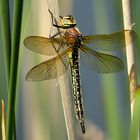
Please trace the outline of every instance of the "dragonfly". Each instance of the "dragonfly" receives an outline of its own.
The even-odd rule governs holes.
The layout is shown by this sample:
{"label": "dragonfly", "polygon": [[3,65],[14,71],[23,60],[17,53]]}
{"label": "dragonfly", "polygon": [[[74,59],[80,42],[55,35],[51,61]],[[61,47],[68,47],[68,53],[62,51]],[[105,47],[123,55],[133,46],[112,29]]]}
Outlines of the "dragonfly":
{"label": "dragonfly", "polygon": [[127,44],[131,44],[133,41],[128,39],[129,37],[134,38],[135,34],[134,30],[124,30],[116,32],[110,34],[84,35],[80,32],[77,26],[76,20],[74,19],[72,15],[68,15],[63,17],[61,15],[59,20],[57,21],[49,9],[52,19],[52,25],[59,30],[57,33],[49,37],[50,38],[39,36],[29,36],[24,39],[24,45],[30,50],[43,55],[54,55],[54,57],[39,64],[32,68],[27,74],[25,78],[28,81],[40,81],[53,79],[57,78],[62,75],[70,68],[71,70],[71,74],[73,94],[73,100],[75,112],[78,121],[81,127],[82,132],[85,133],[85,123],[84,110],[81,91],[81,87],[80,74],[79,65],[80,61],[88,68],[98,73],[104,74],[109,73],[114,73],[122,71],[124,67],[123,61],[117,56],[101,52],[102,51],[110,51],[119,50],[125,47],[125,40],[127,39]]}

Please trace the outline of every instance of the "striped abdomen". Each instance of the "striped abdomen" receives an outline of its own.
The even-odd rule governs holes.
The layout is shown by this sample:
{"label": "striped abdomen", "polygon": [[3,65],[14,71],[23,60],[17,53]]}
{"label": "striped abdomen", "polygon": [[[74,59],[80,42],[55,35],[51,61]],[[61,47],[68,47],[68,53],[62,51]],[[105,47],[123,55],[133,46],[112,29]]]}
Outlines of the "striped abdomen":
{"label": "striped abdomen", "polygon": [[74,105],[76,116],[78,120],[80,123],[82,130],[83,133],[85,133],[84,118],[84,114],[82,102],[82,99],[80,87],[80,80],[79,67],[78,58],[79,60],[78,48],[73,48],[73,50],[69,55],[70,64],[71,68],[72,80],[73,91]]}

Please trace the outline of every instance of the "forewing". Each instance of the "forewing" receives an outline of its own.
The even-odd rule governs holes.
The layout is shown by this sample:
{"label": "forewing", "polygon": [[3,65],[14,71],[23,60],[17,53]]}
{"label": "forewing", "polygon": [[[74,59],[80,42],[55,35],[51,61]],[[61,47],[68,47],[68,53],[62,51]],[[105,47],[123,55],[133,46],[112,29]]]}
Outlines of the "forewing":
{"label": "forewing", "polygon": [[49,38],[37,36],[30,36],[26,38],[25,37],[24,44],[28,49],[29,49],[35,52],[45,55],[57,55],[59,51],[59,53],[60,53],[66,49],[66,46],[63,39],[59,38]]}
{"label": "forewing", "polygon": [[117,57],[112,55],[101,53],[93,50],[85,46],[81,46],[81,59],[83,64],[90,69],[98,73],[103,73],[103,74],[107,73],[111,73],[118,72],[122,70],[123,70],[124,66],[122,61]]}
{"label": "forewing", "polygon": [[127,41],[127,45],[129,45],[133,43],[136,36],[136,33],[132,30],[122,30],[124,31],[117,32],[110,34],[93,35],[84,36],[83,39],[83,43],[85,44],[89,44],[90,47],[94,49],[97,49],[107,51],[117,50],[125,47],[126,46],[125,44],[125,40]]}
{"label": "forewing", "polygon": [[67,70],[69,66],[69,57],[68,59],[69,50],[67,50],[65,51],[58,56],[55,57],[40,64],[32,68],[27,74],[25,78],[26,80],[31,81],[40,81],[52,79],[56,78],[60,76],[67,71]]}

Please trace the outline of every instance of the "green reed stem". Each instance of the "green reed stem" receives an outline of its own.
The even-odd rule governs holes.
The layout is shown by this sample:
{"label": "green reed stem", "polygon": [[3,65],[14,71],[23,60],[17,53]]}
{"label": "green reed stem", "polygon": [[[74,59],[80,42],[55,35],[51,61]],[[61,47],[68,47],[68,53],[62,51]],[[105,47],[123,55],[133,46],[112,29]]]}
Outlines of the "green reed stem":
{"label": "green reed stem", "polygon": [[[117,89],[116,85],[115,80],[112,79],[109,75],[107,79],[102,79],[104,92],[104,100],[105,113],[107,128],[109,135],[109,136],[111,139],[112,140],[124,140],[124,136],[123,125],[121,122],[122,121],[119,107],[118,106],[118,99],[117,92],[120,92]],[[110,81],[110,89],[107,82],[107,81]]]}
{"label": "green reed stem", "polygon": [[15,0],[14,3],[14,7],[13,22],[12,39],[12,50],[11,59],[10,76],[9,94],[8,101],[8,106],[7,123],[6,139],[9,140],[11,140],[12,137],[15,140],[16,138],[15,132],[12,131],[15,130],[15,111],[16,93],[16,88],[17,82],[18,68],[19,50],[20,41],[21,25],[22,16],[23,0]]}
{"label": "green reed stem", "polygon": [[134,108],[133,113],[132,122],[130,130],[130,135],[129,140],[138,140],[139,129],[140,121],[140,86],[138,86],[136,90],[136,95],[134,104]]}
{"label": "green reed stem", "polygon": [[8,81],[10,76],[10,67],[11,51],[11,37],[10,26],[10,22],[9,7],[9,1],[7,0],[0,0],[0,11],[1,23],[2,27],[3,39],[4,52],[6,65],[6,71],[7,83],[8,85]]}

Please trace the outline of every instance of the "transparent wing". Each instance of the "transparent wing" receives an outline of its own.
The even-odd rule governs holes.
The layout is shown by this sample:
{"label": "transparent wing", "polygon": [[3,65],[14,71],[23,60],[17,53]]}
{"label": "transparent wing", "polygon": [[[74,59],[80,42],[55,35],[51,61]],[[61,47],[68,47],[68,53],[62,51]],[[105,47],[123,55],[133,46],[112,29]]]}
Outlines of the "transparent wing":
{"label": "transparent wing", "polygon": [[32,68],[27,74],[25,78],[26,80],[33,81],[40,81],[44,80],[53,79],[58,77],[67,71],[67,70],[69,66],[69,57],[68,59],[69,50],[67,50],[65,51],[58,56],[55,57],[40,64]]}
{"label": "transparent wing", "polygon": [[117,32],[110,34],[95,35],[91,35],[85,36],[83,38],[83,43],[85,44],[89,44],[90,47],[96,49],[108,51],[117,50],[125,47],[125,40],[126,38],[127,42],[128,45],[133,43],[136,36],[136,33],[132,30],[122,30],[124,31]]}
{"label": "transparent wing", "polygon": [[30,36],[26,38],[25,37],[24,44],[28,49],[29,49],[35,52],[45,55],[57,55],[57,51],[58,52],[60,53],[66,49],[66,46],[63,39],[57,38],[48,38],[37,36]]}
{"label": "transparent wing", "polygon": [[81,49],[82,50],[81,53],[81,59],[83,64],[90,69],[95,71],[96,72],[105,74],[106,73],[111,73],[118,72],[122,70],[123,70],[124,66],[122,61],[117,57],[112,55],[101,53],[93,50],[85,46],[81,46],[80,50]]}

